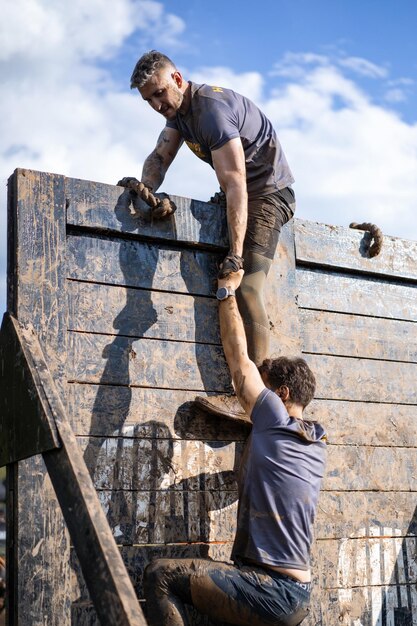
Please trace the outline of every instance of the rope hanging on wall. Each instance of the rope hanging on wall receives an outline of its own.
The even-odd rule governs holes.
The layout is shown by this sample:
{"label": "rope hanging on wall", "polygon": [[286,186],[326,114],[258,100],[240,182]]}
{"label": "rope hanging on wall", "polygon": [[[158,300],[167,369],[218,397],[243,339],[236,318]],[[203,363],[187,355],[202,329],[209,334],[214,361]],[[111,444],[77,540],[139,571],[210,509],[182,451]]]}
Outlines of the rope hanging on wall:
{"label": "rope hanging on wall", "polygon": [[350,224],[350,228],[355,229],[367,231],[370,235],[374,242],[369,246],[368,250],[368,254],[370,258],[377,256],[381,251],[383,243],[383,234],[380,228],[374,224],[370,223],[363,223],[359,224],[354,222]]}

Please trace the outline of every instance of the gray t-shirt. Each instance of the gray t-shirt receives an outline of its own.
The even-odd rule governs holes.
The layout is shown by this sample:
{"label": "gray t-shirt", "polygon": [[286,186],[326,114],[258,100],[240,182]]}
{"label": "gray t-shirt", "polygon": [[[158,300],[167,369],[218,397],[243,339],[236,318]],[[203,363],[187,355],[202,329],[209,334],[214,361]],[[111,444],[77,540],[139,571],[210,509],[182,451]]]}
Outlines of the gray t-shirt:
{"label": "gray t-shirt", "polygon": [[177,113],[175,120],[168,121],[166,126],[177,129],[191,150],[201,159],[213,166],[211,151],[218,149],[233,138],[240,137],[244,150],[246,163],[247,191],[250,199],[263,195],[269,194],[292,184],[294,180],[283,151],[270,121],[249,99],[229,89],[211,86],[204,84],[200,85],[191,82],[191,104],[189,110],[184,115]]}
{"label": "gray t-shirt", "polygon": [[239,501],[237,529],[232,555],[233,560],[245,559],[280,567],[308,570],[310,565],[310,549],[312,541],[312,527],[315,516],[320,486],[324,471],[326,450],[326,435],[321,425],[315,422],[309,422],[290,417],[280,398],[270,390],[265,389],[260,394],[252,412],[252,433],[247,443],[239,477]]}

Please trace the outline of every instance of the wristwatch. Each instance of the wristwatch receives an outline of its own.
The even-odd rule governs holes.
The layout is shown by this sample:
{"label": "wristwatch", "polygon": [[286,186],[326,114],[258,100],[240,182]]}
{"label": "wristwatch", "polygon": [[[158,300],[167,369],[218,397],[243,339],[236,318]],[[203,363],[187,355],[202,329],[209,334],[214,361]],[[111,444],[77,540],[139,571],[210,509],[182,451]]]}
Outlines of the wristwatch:
{"label": "wristwatch", "polygon": [[226,299],[230,296],[235,296],[235,291],[234,289],[230,289],[226,287],[219,287],[217,290],[216,294],[216,298],[220,301],[222,301]]}

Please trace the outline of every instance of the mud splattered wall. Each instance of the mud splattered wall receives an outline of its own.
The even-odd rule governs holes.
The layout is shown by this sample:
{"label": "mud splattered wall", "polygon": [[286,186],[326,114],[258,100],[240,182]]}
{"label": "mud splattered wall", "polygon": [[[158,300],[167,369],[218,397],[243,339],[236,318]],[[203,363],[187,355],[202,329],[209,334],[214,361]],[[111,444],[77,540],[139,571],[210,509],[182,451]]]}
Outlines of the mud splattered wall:
{"label": "mud splattered wall", "polygon": [[[111,527],[140,596],[142,571],[152,556],[207,556],[227,560],[233,539],[237,496],[233,475],[247,432],[194,411],[193,396],[230,390],[230,381],[220,344],[215,291],[216,266],[227,244],[224,214],[218,208],[183,198],[173,198],[179,207],[172,220],[150,223],[146,208],[116,187],[19,170],[10,182],[9,308],[23,321],[32,321],[39,333]],[[367,626],[417,624],[415,583],[417,576],[415,493],[417,470],[416,376],[417,244],[388,238],[382,256],[371,260],[364,257],[362,233],[297,221],[285,227],[269,280],[268,301],[274,354],[303,352],[317,374],[319,387],[308,414],[324,422],[330,433],[328,472],[320,501],[314,553],[315,585],[312,615],[308,624]],[[75,557],[72,553],[52,490],[39,459],[31,459],[12,471],[15,506],[9,530],[18,541],[13,555],[20,565],[13,580],[14,606],[20,624],[95,624],[95,618]]]}
{"label": "mud splattered wall", "polygon": [[308,413],[326,425],[329,433],[328,468],[320,503],[316,529],[315,564],[316,580],[313,624],[365,626],[405,626],[417,624],[417,497],[417,406],[417,326],[417,243],[386,237],[382,254],[372,260],[365,256],[366,236],[346,229],[296,221],[295,240],[297,263],[297,292],[302,350],[318,378],[317,395]]}

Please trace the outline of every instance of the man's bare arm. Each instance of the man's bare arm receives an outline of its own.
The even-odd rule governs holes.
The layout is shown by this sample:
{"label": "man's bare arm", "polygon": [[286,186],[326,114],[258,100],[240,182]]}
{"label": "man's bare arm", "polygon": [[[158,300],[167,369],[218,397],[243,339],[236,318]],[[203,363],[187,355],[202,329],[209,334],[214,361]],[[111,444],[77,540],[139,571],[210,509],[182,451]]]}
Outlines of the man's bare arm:
{"label": "man's bare arm", "polygon": [[242,256],[243,248],[243,244],[246,232],[247,220],[247,193],[246,174],[245,157],[240,137],[229,141],[223,146],[217,150],[212,151],[212,158],[215,171],[221,187],[224,191],[226,195],[227,205],[227,217],[229,234],[230,250],[233,253]]}
{"label": "man's bare arm", "polygon": [[[235,297],[231,296],[219,303],[219,311],[221,338],[225,355],[231,374],[236,394],[240,403],[247,414],[251,415],[254,406],[260,393],[265,387],[264,383],[255,364],[248,358],[246,335]],[[231,273],[227,278],[218,280],[219,287],[225,286],[236,290],[240,284],[243,275],[243,271]]]}
{"label": "man's bare arm", "polygon": [[160,187],[165,177],[166,172],[174,159],[182,143],[182,139],[179,132],[175,129],[165,127],[158,139],[156,147],[152,152],[145,160],[143,167],[141,181],[155,191]]}

